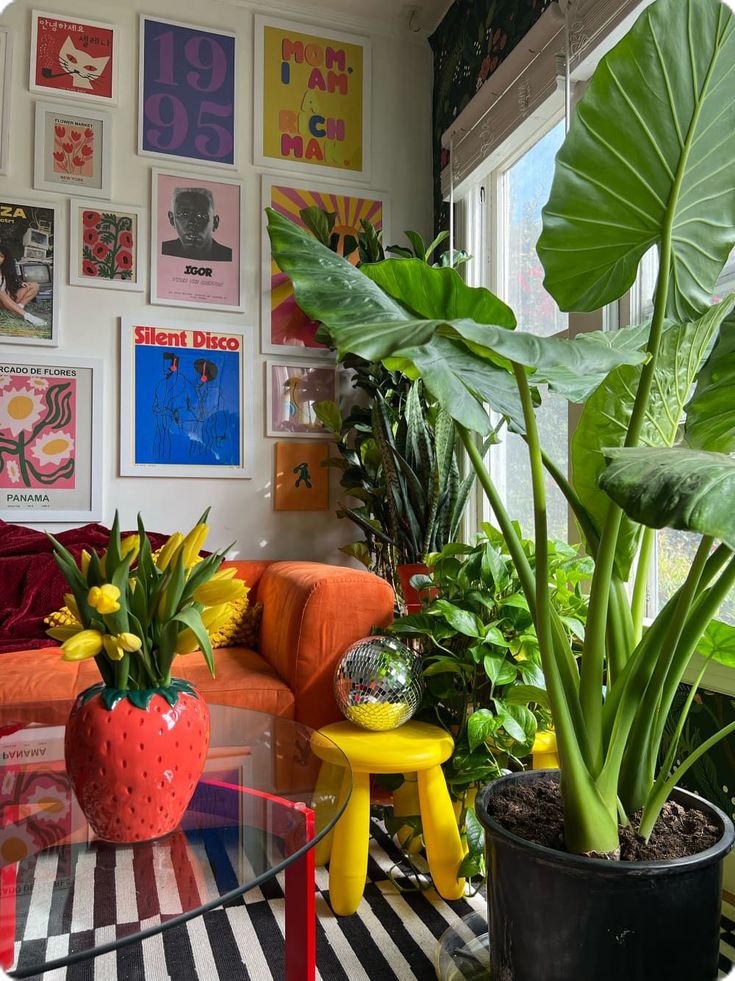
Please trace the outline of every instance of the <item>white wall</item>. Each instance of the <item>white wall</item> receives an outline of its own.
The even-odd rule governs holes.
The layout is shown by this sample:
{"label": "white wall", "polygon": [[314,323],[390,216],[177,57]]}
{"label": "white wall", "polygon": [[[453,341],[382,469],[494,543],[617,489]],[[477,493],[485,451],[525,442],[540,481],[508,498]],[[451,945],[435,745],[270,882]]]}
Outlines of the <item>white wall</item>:
{"label": "white wall", "polygon": [[[246,293],[246,314],[239,315],[146,305],[147,294],[68,286],[68,204],[62,195],[62,234],[56,236],[62,353],[101,358],[104,363],[103,523],[109,524],[117,507],[124,528],[133,527],[138,510],[149,529],[166,532],[188,528],[208,504],[212,507],[209,545],[220,547],[236,540],[235,552],[242,557],[303,558],[346,564],[338,546],[357,537],[351,524],[333,516],[340,489],[333,474],[330,512],[273,512],[271,497],[274,439],[264,437],[264,356],[260,353],[261,171],[252,166],[252,85],[253,13],[261,12],[371,36],[373,57],[372,126],[372,173],[369,188],[387,192],[391,202],[391,241],[398,241],[402,229],[414,228],[428,236],[432,226],[430,127],[432,66],[428,44],[398,21],[354,19],[324,4],[314,7],[295,0],[274,4],[213,0],[204,5],[187,0],[36,0],[17,0],[0,15],[0,25],[10,28],[14,36],[10,130],[10,162],[8,175],[0,178],[0,194],[32,190],[34,100],[28,89],[31,8],[117,23],[121,32],[119,99],[113,114],[113,146],[112,201],[150,208],[150,170],[156,166],[190,170],[190,166],[137,155],[138,47],[138,14],[142,12],[209,27],[229,29],[238,33],[239,173],[233,175],[244,182],[245,220],[243,271]],[[119,477],[119,317],[138,316],[145,310],[151,319],[210,320],[213,325],[243,324],[254,334],[253,409],[253,479],[190,479]],[[2,344],[0,353],[54,353],[52,349]],[[34,197],[49,199],[50,195],[33,190]],[[337,8],[347,0],[329,0]],[[0,516],[13,521],[8,511]]]}

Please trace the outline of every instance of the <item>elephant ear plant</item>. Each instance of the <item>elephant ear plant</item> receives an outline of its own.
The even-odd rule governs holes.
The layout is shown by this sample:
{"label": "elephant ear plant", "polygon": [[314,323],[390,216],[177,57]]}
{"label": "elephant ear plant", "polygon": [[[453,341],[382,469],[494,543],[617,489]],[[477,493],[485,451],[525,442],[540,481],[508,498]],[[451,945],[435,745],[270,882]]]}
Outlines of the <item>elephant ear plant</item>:
{"label": "elephant ear plant", "polygon": [[[617,856],[620,822],[642,809],[639,835],[648,838],[664,803],[680,776],[712,743],[735,729],[735,722],[679,762],[676,738],[659,768],[661,737],[679,684],[703,634],[735,582],[735,463],[727,454],[735,448],[733,325],[728,319],[735,297],[710,304],[716,281],[735,242],[735,29],[732,13],[718,0],[656,0],[600,63],[578,107],[558,157],[538,250],[546,271],[545,285],[563,310],[592,311],[616,300],[631,287],[644,254],[655,246],[660,260],[651,323],[607,333],[591,332],[570,340],[533,336],[514,329],[511,311],[485,291],[466,288],[455,272],[391,259],[355,270],[271,211],[268,221],[275,259],[292,280],[300,307],[326,324],[340,353],[353,352],[419,378],[454,419],[511,552],[535,624],[561,760],[566,845],[571,852]],[[549,598],[544,465],[560,484],[574,511],[595,564],[582,655],[576,660]],[[623,585],[643,526],[681,528],[701,535],[701,544],[683,583],[641,637],[639,608],[632,610]],[[490,432],[487,406],[509,418],[528,443],[534,497],[536,562],[532,572],[472,436]],[[599,480],[575,488],[567,483],[540,447],[533,403],[540,383],[585,406],[584,443],[576,458],[599,472]],[[495,303],[495,320],[476,317]],[[683,420],[686,443],[677,445]]]}

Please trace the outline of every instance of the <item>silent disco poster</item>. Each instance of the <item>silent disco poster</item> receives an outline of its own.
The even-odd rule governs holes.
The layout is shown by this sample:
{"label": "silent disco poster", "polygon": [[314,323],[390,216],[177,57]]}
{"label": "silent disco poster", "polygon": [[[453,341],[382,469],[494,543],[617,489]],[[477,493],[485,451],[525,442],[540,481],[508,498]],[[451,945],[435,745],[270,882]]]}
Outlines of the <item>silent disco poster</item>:
{"label": "silent disco poster", "polygon": [[255,89],[255,165],[269,166],[280,165],[332,176],[337,171],[367,179],[369,166],[369,139],[370,45],[367,39],[340,33],[321,34],[309,29],[306,25],[256,16]]}

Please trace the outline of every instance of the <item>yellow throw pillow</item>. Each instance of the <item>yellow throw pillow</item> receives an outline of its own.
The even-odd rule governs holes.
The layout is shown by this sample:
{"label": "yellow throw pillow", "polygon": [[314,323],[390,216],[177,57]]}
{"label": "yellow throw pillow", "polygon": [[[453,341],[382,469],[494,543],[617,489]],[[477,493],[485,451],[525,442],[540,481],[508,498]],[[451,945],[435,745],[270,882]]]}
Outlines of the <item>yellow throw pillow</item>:
{"label": "yellow throw pillow", "polygon": [[259,642],[259,634],[263,608],[262,603],[248,604],[247,598],[230,602],[231,610],[231,616],[216,632],[209,635],[213,647],[228,647],[243,646],[257,650]]}

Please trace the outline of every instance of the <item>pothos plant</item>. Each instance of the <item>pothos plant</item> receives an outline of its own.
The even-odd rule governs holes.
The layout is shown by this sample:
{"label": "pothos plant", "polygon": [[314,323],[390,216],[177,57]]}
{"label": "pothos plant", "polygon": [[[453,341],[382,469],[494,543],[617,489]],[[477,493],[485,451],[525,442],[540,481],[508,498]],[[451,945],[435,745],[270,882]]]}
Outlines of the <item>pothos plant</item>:
{"label": "pothos plant", "polygon": [[[450,793],[460,806],[460,825],[466,834],[469,852],[460,873],[469,876],[484,873],[483,835],[474,811],[475,792],[485,783],[512,769],[521,769],[532,748],[538,729],[546,729],[550,723],[549,702],[541,666],[538,640],[526,597],[503,536],[489,524],[484,524],[473,544],[451,543],[438,552],[427,555],[428,574],[413,577],[425,600],[421,612],[398,618],[386,631],[412,643],[422,654],[424,693],[417,717],[443,727],[454,736],[455,750],[443,766]],[[583,587],[591,577],[594,563],[577,548],[557,540],[548,542],[551,601],[576,656],[581,651],[588,602]],[[532,568],[535,561],[534,541],[521,539],[523,551]],[[395,822],[401,826],[412,823],[404,817]],[[413,822],[419,829],[419,816]]]}
{"label": "pothos plant", "polygon": [[[633,285],[642,257],[654,246],[660,260],[651,322],[608,333],[594,332],[567,339],[533,336],[517,330],[512,310],[486,291],[464,289],[457,274],[410,260],[381,262],[355,270],[271,212],[269,222],[275,260],[293,281],[299,305],[326,324],[340,353],[350,351],[419,378],[453,417],[510,551],[534,621],[560,755],[566,844],[569,851],[616,857],[619,851],[619,823],[642,809],[638,833],[647,840],[668,795],[687,770],[717,740],[735,730],[733,722],[679,761],[676,737],[660,762],[661,737],[678,687],[704,633],[735,582],[735,419],[732,313],[735,295],[711,304],[716,281],[735,242],[735,75],[735,26],[731,11],[718,0],[657,0],[645,9],[629,33],[601,60],[576,110],[558,158],[537,251],[545,268],[545,286],[563,310],[593,311],[615,301]],[[577,662],[550,598],[544,467],[548,465],[575,513],[595,566],[581,658]],[[527,440],[533,487],[536,564],[532,569],[471,434],[489,432],[488,406],[510,419]],[[683,583],[643,634],[641,604],[630,603],[624,587],[645,528],[672,527],[699,535],[699,548]],[[584,452],[575,447],[574,481],[570,484],[542,453],[534,411],[534,396],[540,383],[584,406]],[[676,724],[679,734],[696,689],[696,683]]]}

